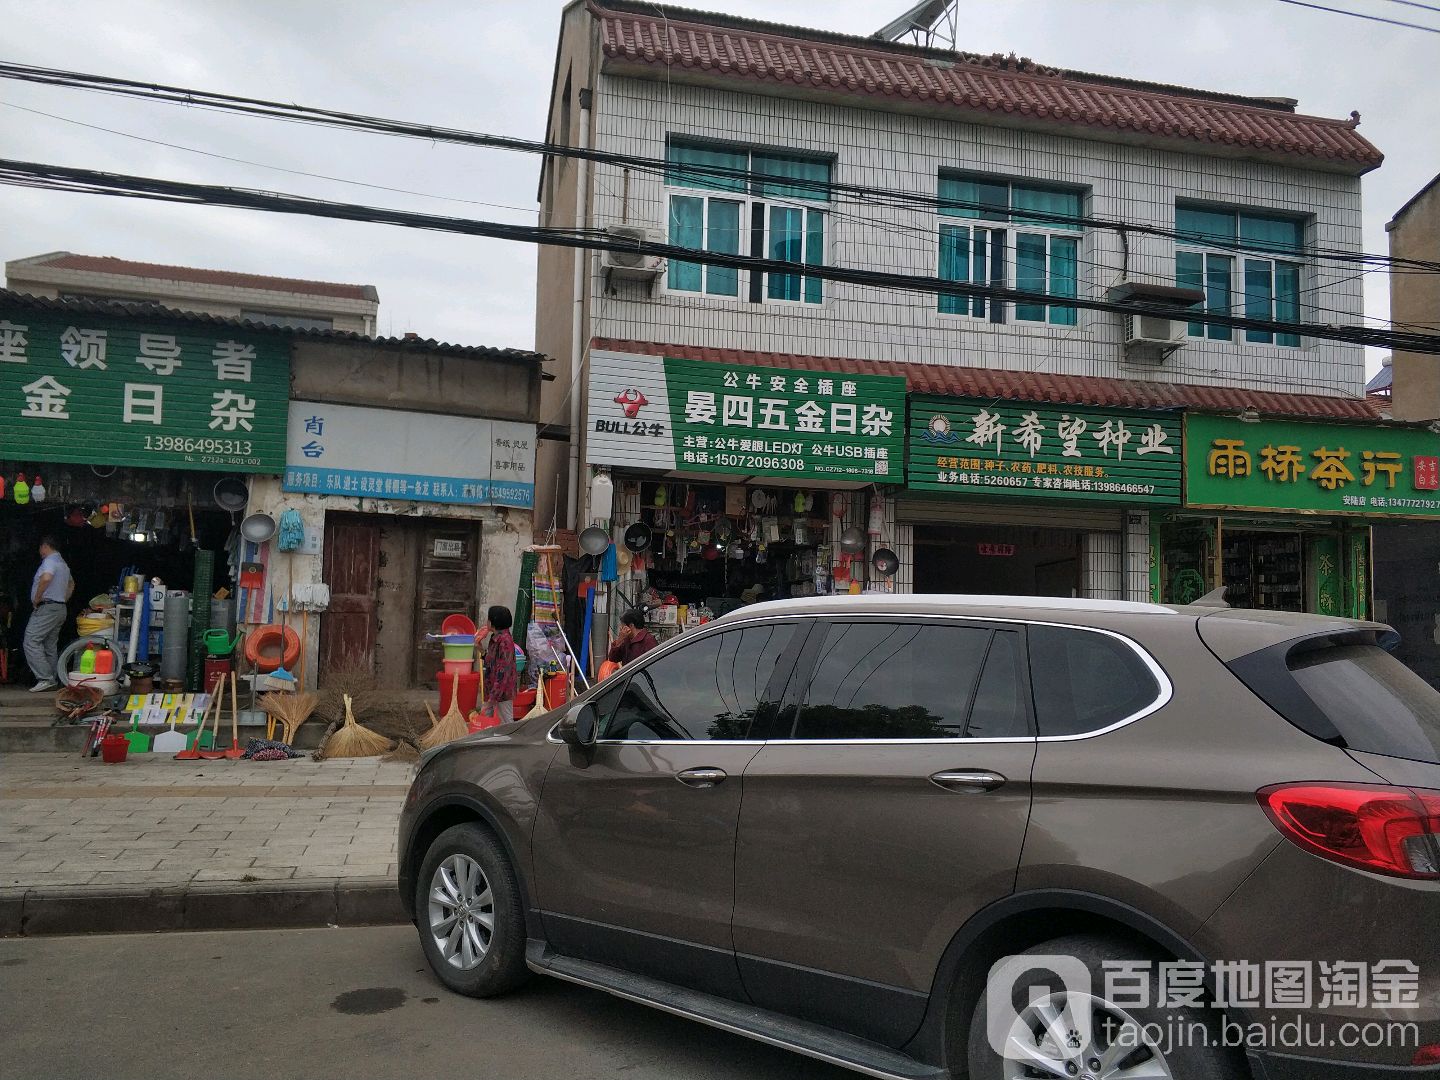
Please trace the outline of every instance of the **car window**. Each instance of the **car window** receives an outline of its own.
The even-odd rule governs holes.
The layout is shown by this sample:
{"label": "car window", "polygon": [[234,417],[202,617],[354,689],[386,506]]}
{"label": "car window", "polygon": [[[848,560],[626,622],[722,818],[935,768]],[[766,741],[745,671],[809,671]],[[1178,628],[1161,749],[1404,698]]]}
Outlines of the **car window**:
{"label": "car window", "polygon": [[1020,636],[1012,632],[996,632],[992,639],[965,732],[966,738],[1004,738],[1030,735],[1023,694]]}
{"label": "car window", "polygon": [[682,645],[633,672],[608,717],[602,710],[602,739],[631,741],[745,739],[758,715],[774,705],[769,694],[777,696],[784,686],[774,687],[778,665],[796,630],[794,623],[756,625],[712,634]]}
{"label": "car window", "polygon": [[[994,634],[988,628],[901,622],[833,622],[826,628],[793,735],[806,740],[861,739],[947,739],[971,736],[1025,735],[1026,722],[1018,687],[1017,653],[1013,633]],[[986,673],[982,706],[977,718],[981,729],[967,734],[967,723],[983,667]],[[993,674],[985,662],[994,636],[1008,639],[996,654]]]}
{"label": "car window", "polygon": [[1358,751],[1435,763],[1440,761],[1440,692],[1378,645],[1336,645],[1292,653],[1287,664],[1296,682],[1334,726],[1347,746]]}
{"label": "car window", "polygon": [[1030,676],[1040,737],[1086,734],[1112,726],[1148,708],[1160,696],[1160,686],[1149,667],[1133,647],[1115,636],[1082,629],[1033,625],[1027,630]]}

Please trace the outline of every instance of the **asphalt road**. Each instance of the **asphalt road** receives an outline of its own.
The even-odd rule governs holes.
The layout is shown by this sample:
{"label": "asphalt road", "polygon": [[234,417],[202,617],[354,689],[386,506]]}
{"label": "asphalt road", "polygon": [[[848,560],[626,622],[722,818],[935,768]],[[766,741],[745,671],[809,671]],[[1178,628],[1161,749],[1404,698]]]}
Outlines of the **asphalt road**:
{"label": "asphalt road", "polygon": [[615,1075],[630,1080],[740,1080],[853,1080],[855,1074],[556,980],[540,979],[505,1000],[477,1001],[450,994],[430,975],[412,928],[246,931],[0,940],[0,1055],[6,1080],[58,1080],[99,1076],[151,1080],[210,1078],[379,1078],[487,1075],[513,1080],[568,1080]]}

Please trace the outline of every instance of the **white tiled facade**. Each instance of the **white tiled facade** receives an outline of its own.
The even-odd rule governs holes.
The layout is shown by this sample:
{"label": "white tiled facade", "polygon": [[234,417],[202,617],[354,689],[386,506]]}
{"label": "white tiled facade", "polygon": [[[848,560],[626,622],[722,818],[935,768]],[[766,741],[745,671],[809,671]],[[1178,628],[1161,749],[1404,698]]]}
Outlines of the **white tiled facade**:
{"label": "white tiled facade", "polygon": [[[603,151],[664,160],[667,138],[676,136],[832,157],[832,181],[935,196],[942,169],[1084,189],[1083,212],[1089,218],[1173,230],[1177,199],[1306,217],[1306,249],[1361,250],[1360,179],[1351,175],[965,122],[915,114],[601,74],[594,81],[594,146]],[[1280,392],[1355,396],[1364,386],[1364,359],[1361,347],[1304,339],[1300,348],[1247,343],[1239,330],[1230,342],[1190,339],[1160,364],[1126,361],[1120,315],[1080,310],[1074,327],[1018,322],[1011,311],[1003,324],[938,312],[937,296],[825,282],[823,303],[749,303],[742,274],[739,300],[668,291],[663,278],[655,284],[606,280],[598,257],[591,260],[587,336],[692,346],[1144,380],[1217,384]],[[825,209],[827,264],[926,276],[938,274],[938,215],[925,207],[858,202],[847,197],[816,205]],[[1092,227],[1080,234],[1079,296],[1098,298],[1122,280],[1175,285],[1175,239]],[[1138,600],[1149,599],[1149,513],[1134,509],[1116,516],[1124,531],[1086,532],[1080,548],[1082,596]],[[595,165],[590,226],[644,225],[666,240],[669,189],[657,171]],[[1361,320],[1363,294],[1352,264],[1305,262],[1301,276],[1302,321],[1354,324]],[[895,519],[894,499],[886,500],[887,540],[902,558],[896,591],[916,591],[911,527]]]}
{"label": "white tiled facade", "polygon": [[[1360,250],[1360,180],[1352,176],[867,109],[606,75],[598,77],[595,110],[597,149],[663,159],[668,135],[691,136],[748,146],[834,155],[833,181],[935,195],[942,168],[1085,187],[1085,212],[1092,218],[1173,229],[1176,198],[1310,216],[1306,247]],[[1363,350],[1360,346],[1305,340],[1300,348],[1192,339],[1160,365],[1123,363],[1121,316],[1080,310],[1077,326],[989,322],[938,313],[935,296],[826,282],[825,303],[775,305],[674,293],[624,281],[607,291],[596,263],[592,335],[701,346],[1039,371],[1066,374],[1227,384],[1274,391],[1356,395],[1364,385]],[[841,266],[934,276],[938,267],[937,215],[925,209],[838,202],[828,205],[827,259]],[[596,166],[593,224],[646,225],[666,234],[666,188],[656,173]],[[1361,316],[1361,287],[1352,265],[1310,262],[1302,271],[1302,320],[1356,324]],[[1096,297],[1126,277],[1118,233],[1091,228],[1083,234],[1079,266],[1080,294]],[[1129,232],[1129,279],[1174,285],[1174,240]]]}

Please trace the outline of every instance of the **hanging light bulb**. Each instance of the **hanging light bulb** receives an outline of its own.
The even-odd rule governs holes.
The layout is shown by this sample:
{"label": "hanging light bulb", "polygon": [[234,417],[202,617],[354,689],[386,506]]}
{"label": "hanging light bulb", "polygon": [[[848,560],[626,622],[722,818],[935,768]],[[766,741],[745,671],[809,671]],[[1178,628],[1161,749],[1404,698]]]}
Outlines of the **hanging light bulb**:
{"label": "hanging light bulb", "polygon": [[38,503],[44,502],[46,495],[46,489],[39,474],[37,474],[34,481],[30,489],[30,495],[33,502]]}

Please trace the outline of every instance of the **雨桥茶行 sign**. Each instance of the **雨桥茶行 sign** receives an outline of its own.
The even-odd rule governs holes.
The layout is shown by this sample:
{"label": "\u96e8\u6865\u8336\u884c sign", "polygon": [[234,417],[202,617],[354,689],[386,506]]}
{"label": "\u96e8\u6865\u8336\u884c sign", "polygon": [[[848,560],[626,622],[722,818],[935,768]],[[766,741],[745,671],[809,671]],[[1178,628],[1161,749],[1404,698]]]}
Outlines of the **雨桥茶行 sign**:
{"label": "\u96e8\u6865\u8336\u884c sign", "polygon": [[1324,514],[1353,514],[1401,517],[1440,517],[1440,436],[1426,429],[1372,425],[1346,425],[1274,420],[1246,423],[1233,416],[1189,415],[1186,421],[1186,505],[1205,508],[1257,509]]}
{"label": "\u96e8\u6865\u8336\u884c sign", "polygon": [[102,316],[59,317],[11,308],[0,313],[0,456],[32,461],[265,472],[280,470],[284,463],[290,364],[289,342],[278,336],[165,322],[144,323]]}
{"label": "\u96e8\u6865\u8336\u884c sign", "polygon": [[686,472],[891,483],[904,481],[905,385],[904,377],[832,373],[594,351],[591,355],[587,457],[590,463]]}
{"label": "\u96e8\u6865\u8336\u884c sign", "polygon": [[1177,415],[922,396],[912,396],[907,487],[914,490],[1031,498],[1174,505],[1180,502],[1182,466],[1180,419]]}

